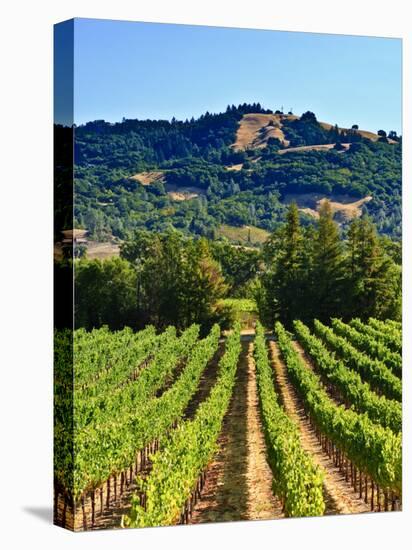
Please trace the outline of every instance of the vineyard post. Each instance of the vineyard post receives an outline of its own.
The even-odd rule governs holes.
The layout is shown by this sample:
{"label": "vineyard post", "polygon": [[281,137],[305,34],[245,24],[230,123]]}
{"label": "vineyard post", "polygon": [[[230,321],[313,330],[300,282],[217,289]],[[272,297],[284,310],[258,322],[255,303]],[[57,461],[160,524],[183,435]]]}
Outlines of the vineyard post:
{"label": "vineyard post", "polygon": [[111,490],[110,483],[110,475],[109,478],[107,480],[107,486],[106,503],[106,507],[107,509],[110,505],[110,488]]}
{"label": "vineyard post", "polygon": [[359,469],[359,498],[362,499],[363,486],[362,485],[362,473]]}
{"label": "vineyard post", "polygon": [[55,485],[54,492],[54,511],[53,509],[54,515],[54,523],[57,524],[58,522],[58,500],[59,494],[56,486]]}
{"label": "vineyard post", "polygon": [[85,500],[84,495],[82,495],[81,499],[81,503],[83,522],[83,529],[86,530],[87,530],[87,518],[85,508]]}
{"label": "vineyard post", "polygon": [[63,499],[63,506],[62,523],[62,527],[66,527],[66,522],[67,504],[67,500],[65,496]]}
{"label": "vineyard post", "polygon": [[91,495],[91,523],[93,527],[95,523],[95,491],[93,488]]}

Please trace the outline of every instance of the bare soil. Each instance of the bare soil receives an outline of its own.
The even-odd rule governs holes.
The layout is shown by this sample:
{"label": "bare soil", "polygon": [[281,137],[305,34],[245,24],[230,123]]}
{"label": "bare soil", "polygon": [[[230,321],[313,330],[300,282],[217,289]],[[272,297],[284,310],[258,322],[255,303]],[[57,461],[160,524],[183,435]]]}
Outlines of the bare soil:
{"label": "bare soil", "polygon": [[223,429],[218,441],[218,451],[207,471],[206,483],[200,500],[195,507],[190,523],[195,524],[199,523],[278,518],[283,516],[281,505],[272,494],[272,473],[266,461],[266,451],[259,413],[255,369],[251,355],[252,351],[251,337],[246,336],[243,340],[236,381],[231,402],[223,424]]}
{"label": "bare soil", "polygon": [[322,470],[324,477],[324,494],[326,506],[326,515],[339,514],[348,514],[366,512],[370,511],[369,505],[364,502],[346,481],[344,476],[339,469],[322,449],[305,413],[303,405],[287,376],[286,366],[280,357],[276,342],[270,341],[269,345],[272,362],[274,370],[277,389],[284,407],[291,419],[295,421],[300,430],[302,447],[311,455],[314,461]]}

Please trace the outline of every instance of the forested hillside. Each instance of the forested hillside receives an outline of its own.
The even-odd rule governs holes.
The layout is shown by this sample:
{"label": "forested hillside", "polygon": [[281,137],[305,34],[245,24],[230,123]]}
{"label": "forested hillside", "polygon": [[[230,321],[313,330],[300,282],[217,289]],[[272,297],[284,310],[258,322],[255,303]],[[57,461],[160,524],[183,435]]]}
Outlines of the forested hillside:
{"label": "forested hillside", "polygon": [[[367,211],[381,233],[398,239],[401,235],[401,139],[392,131],[373,134],[358,130],[357,125],[345,130],[318,121],[313,113],[307,112],[300,117],[264,109],[258,104],[229,106],[224,114],[207,113],[196,119],[181,121],[124,120],[114,124],[103,121],[90,122],[75,129],[75,175],[76,187],[75,224],[88,230],[89,238],[102,241],[115,237],[124,240],[133,229],[164,231],[174,228],[184,233],[216,239],[221,233],[221,226],[242,227],[247,226],[273,231],[284,221],[287,203],[293,198],[301,208],[303,225],[313,225],[318,198],[327,197],[338,204],[365,199],[350,217]],[[251,140],[243,147],[235,146],[242,121],[251,113],[259,115],[261,122]],[[350,220],[344,215],[337,219],[345,230]],[[314,205],[307,209],[304,201],[309,195]]]}

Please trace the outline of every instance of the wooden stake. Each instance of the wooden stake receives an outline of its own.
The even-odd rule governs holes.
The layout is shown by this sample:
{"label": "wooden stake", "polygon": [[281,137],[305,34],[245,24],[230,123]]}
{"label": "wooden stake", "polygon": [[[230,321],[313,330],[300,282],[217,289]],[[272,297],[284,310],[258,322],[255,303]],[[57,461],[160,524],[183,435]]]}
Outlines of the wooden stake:
{"label": "wooden stake", "polygon": [[[65,496],[63,499],[63,506],[62,523],[62,527],[66,527],[66,522],[67,504],[67,500]],[[73,515],[74,517],[74,514]]]}
{"label": "wooden stake", "polygon": [[84,496],[82,496],[81,501],[82,512],[83,520],[83,529],[86,530],[87,530],[87,518],[85,510],[85,501]]}
{"label": "wooden stake", "polygon": [[110,483],[110,476],[107,480],[107,487],[106,504],[107,509],[110,505],[110,488],[111,490]]}
{"label": "wooden stake", "polygon": [[91,525],[94,526],[95,522],[95,491],[93,490],[91,494]]}
{"label": "wooden stake", "polygon": [[362,499],[363,490],[362,481],[362,473],[363,472],[359,471],[359,498]]}
{"label": "wooden stake", "polygon": [[59,494],[55,487],[54,494],[54,511],[53,509],[54,515],[54,523],[57,524],[58,522],[58,500]]}

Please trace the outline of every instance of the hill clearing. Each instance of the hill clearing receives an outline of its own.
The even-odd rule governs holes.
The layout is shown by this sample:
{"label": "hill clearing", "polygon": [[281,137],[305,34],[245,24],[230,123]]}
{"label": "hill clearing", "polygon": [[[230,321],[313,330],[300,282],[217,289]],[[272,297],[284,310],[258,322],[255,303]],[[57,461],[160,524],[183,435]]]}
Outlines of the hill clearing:
{"label": "hill clearing", "polygon": [[240,227],[223,224],[218,228],[218,236],[226,237],[229,240],[236,243],[244,245],[262,244],[266,241],[270,234],[269,232],[263,229],[254,226],[250,226],[246,225]]}
{"label": "hill clearing", "polygon": [[252,148],[262,148],[266,146],[269,138],[278,138],[286,147],[290,144],[285,138],[282,128],[282,118],[291,118],[291,115],[259,114],[252,114],[243,115],[238,128],[235,143],[231,146],[236,150]]}
{"label": "hill clearing", "polygon": [[285,203],[289,204],[294,201],[301,212],[309,215],[315,218],[319,218],[319,210],[322,204],[325,200],[329,200],[336,221],[342,223],[360,217],[362,213],[362,205],[372,200],[372,196],[369,195],[360,199],[349,195],[343,195],[333,194],[327,197],[325,195],[317,193],[293,193],[285,195]]}

